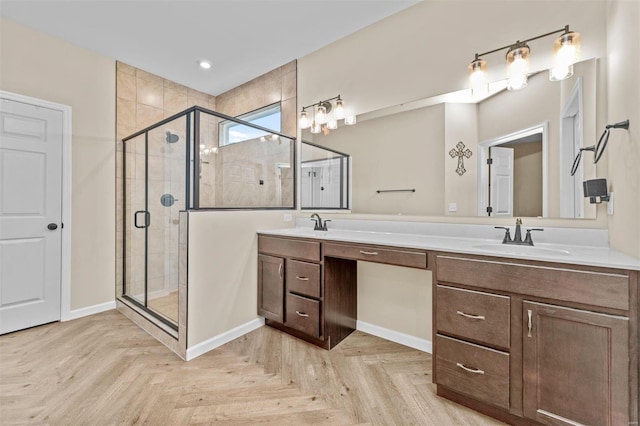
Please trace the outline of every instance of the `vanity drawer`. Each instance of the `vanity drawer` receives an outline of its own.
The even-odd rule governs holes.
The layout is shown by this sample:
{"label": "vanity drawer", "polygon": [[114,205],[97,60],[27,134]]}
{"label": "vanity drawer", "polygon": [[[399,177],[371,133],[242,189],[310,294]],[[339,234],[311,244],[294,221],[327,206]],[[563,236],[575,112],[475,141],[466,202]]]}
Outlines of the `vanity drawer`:
{"label": "vanity drawer", "polygon": [[444,336],[437,335],[436,378],[437,384],[445,386],[455,391],[473,398],[502,408],[509,409],[509,354]]}
{"label": "vanity drawer", "polygon": [[546,298],[622,310],[629,310],[629,276],[622,273],[573,269],[543,265],[524,264],[507,261],[498,261],[452,256],[437,256],[437,278],[439,282],[447,282]]}
{"label": "vanity drawer", "polygon": [[386,248],[362,246],[363,245],[346,245],[340,244],[324,243],[324,255],[330,257],[335,257],[359,260],[424,269],[427,269],[427,257],[426,253],[422,252]]}
{"label": "vanity drawer", "polygon": [[287,260],[286,275],[287,290],[293,292],[315,298],[320,298],[320,265],[316,264],[291,260]]}
{"label": "vanity drawer", "polygon": [[285,325],[305,333],[316,338],[320,337],[320,302],[315,300],[289,293],[286,296]]}
{"label": "vanity drawer", "polygon": [[293,239],[262,236],[258,236],[258,251],[261,253],[285,257],[320,262],[320,243],[318,242]]}
{"label": "vanity drawer", "polygon": [[477,342],[508,349],[510,348],[510,297],[438,285],[436,290],[437,294],[436,316],[437,328],[439,332],[473,340]]}

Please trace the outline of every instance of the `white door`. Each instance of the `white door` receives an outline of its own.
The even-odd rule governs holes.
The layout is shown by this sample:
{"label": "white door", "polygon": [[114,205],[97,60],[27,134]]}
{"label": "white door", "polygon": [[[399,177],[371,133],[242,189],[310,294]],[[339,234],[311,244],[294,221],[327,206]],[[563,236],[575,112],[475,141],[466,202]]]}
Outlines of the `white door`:
{"label": "white door", "polygon": [[60,320],[61,300],[61,250],[63,118],[61,111],[1,98],[0,103],[0,334],[6,333],[54,321]]}
{"label": "white door", "polygon": [[513,216],[513,206],[514,160],[514,151],[512,148],[492,147],[490,148],[492,163],[491,162],[490,183],[491,186],[490,193],[492,212],[493,216]]}

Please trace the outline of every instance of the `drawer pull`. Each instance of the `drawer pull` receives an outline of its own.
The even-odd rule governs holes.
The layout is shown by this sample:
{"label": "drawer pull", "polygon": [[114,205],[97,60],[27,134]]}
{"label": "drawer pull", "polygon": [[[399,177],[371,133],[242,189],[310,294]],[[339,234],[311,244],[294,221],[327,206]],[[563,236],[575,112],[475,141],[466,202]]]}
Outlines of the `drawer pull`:
{"label": "drawer pull", "polygon": [[532,336],[532,310],[527,310],[528,318],[528,333],[527,335],[530,339]]}
{"label": "drawer pull", "polygon": [[295,311],[298,316],[303,317],[309,317],[309,314],[303,313],[304,312]]}
{"label": "drawer pull", "polygon": [[464,365],[460,363],[456,363],[456,366],[468,372],[476,374],[485,374],[485,372],[483,370],[472,368],[467,367]]}
{"label": "drawer pull", "polygon": [[456,311],[457,314],[466,318],[478,320],[485,320],[485,316],[468,314],[464,312],[460,311]]}
{"label": "drawer pull", "polygon": [[360,250],[361,255],[362,254],[369,255],[378,255],[378,253],[376,252],[372,252]]}
{"label": "drawer pull", "polygon": [[279,278],[281,279],[283,278],[282,271],[283,265],[281,262],[279,265],[278,272]]}
{"label": "drawer pull", "polygon": [[296,280],[297,279],[301,281],[309,281],[309,278],[308,277],[304,277],[296,276]]}

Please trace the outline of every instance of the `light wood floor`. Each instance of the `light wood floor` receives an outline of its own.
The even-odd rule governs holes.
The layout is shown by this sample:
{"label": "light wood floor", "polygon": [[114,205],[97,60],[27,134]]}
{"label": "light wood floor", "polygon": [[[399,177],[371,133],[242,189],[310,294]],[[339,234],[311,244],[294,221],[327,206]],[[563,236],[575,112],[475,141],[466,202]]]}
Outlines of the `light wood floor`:
{"label": "light wood floor", "polygon": [[435,388],[431,381],[430,355],[362,333],[357,331],[330,352],[322,350],[268,327],[261,328],[189,362],[184,362],[117,311],[111,311],[72,321],[46,325],[0,337],[0,424],[146,424],[157,425],[212,423],[253,424],[316,424],[349,425],[356,424],[483,425],[498,424],[494,420],[435,396]]}

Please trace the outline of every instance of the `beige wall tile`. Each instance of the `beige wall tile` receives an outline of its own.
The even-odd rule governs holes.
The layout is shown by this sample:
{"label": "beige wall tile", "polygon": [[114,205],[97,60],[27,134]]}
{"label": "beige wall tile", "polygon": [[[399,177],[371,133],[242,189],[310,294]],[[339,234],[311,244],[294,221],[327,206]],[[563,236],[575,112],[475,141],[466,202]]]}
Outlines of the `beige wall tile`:
{"label": "beige wall tile", "polygon": [[136,105],[135,101],[126,99],[124,98],[118,97],[116,103],[116,119],[118,124],[129,127],[135,127],[136,119]]}
{"label": "beige wall tile", "polygon": [[163,78],[147,72],[140,69],[136,69],[136,77],[162,85],[164,84],[164,80]]}
{"label": "beige wall tile", "polygon": [[116,93],[117,97],[133,101],[136,101],[136,79],[134,76],[118,71],[116,78]]}
{"label": "beige wall tile", "polygon": [[296,98],[292,98],[287,100],[282,101],[281,106],[282,115],[281,120],[282,129],[281,132],[285,134],[295,138],[297,133],[297,102]]}
{"label": "beige wall tile", "polygon": [[297,72],[297,62],[298,61],[294,60],[290,62],[286,64],[285,64],[281,67],[282,69],[282,73],[285,74],[293,72]]}
{"label": "beige wall tile", "polygon": [[170,80],[165,79],[163,80],[164,88],[167,89],[171,89],[179,92],[187,96],[188,90],[189,89],[185,86]]}
{"label": "beige wall tile", "polygon": [[136,83],[137,101],[138,103],[162,109],[163,107],[163,84],[152,80],[146,80],[141,78],[137,78]]}
{"label": "beige wall tile", "polygon": [[283,81],[281,68],[277,68],[267,73],[264,77],[264,99],[265,105],[272,104],[278,102],[282,99]]}
{"label": "beige wall tile", "polygon": [[135,76],[136,74],[136,70],[134,67],[122,62],[118,61],[116,61],[116,69],[118,72],[122,72],[129,75]]}
{"label": "beige wall tile", "polygon": [[137,104],[136,109],[136,130],[140,130],[149,126],[163,119],[164,113],[162,109],[153,107],[141,104]]}
{"label": "beige wall tile", "polygon": [[283,73],[282,78],[282,99],[285,100],[297,97],[297,73],[295,69],[292,72]]}
{"label": "beige wall tile", "polygon": [[188,107],[187,99],[187,95],[185,91],[175,90],[174,89],[165,87],[164,92],[164,101],[163,105],[165,112],[171,112],[176,113],[182,111]]}

